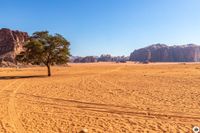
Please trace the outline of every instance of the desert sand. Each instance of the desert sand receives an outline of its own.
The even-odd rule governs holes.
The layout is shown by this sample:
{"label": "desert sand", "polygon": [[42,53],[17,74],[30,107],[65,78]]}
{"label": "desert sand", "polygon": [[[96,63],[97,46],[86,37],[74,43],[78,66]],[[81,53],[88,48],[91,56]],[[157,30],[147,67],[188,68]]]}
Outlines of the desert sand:
{"label": "desert sand", "polygon": [[0,133],[78,133],[84,128],[88,130],[88,133],[119,133],[156,132],[187,133],[192,131],[192,126],[200,126],[200,64],[184,64],[180,63],[172,64],[141,64],[125,63],[121,64],[113,63],[96,63],[92,64],[69,64],[71,67],[52,67],[52,77],[46,77],[46,67],[20,68],[0,68]]}

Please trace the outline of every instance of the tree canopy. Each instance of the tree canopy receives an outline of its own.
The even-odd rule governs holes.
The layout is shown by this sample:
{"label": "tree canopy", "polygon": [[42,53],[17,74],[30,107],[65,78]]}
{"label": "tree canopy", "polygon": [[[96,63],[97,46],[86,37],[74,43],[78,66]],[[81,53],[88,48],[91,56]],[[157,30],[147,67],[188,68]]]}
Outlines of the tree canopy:
{"label": "tree canopy", "polygon": [[42,31],[40,32],[36,32],[32,35],[24,46],[24,51],[20,53],[20,54],[16,56],[16,60],[20,62],[35,64],[39,65],[42,64],[46,65],[48,69],[48,76],[51,76],[51,71],[50,67],[51,65],[60,64],[64,64],[68,62],[69,61],[70,53],[69,47],[70,43],[70,42],[65,39],[62,35],[58,34],[52,35],[47,31]]}

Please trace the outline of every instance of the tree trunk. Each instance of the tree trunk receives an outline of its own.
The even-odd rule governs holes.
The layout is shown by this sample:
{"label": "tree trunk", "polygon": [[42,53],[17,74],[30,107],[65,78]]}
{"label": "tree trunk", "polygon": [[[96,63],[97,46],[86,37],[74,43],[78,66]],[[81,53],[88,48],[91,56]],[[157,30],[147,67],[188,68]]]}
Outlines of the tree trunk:
{"label": "tree trunk", "polygon": [[51,72],[50,65],[47,65],[48,71],[48,76],[51,76]]}

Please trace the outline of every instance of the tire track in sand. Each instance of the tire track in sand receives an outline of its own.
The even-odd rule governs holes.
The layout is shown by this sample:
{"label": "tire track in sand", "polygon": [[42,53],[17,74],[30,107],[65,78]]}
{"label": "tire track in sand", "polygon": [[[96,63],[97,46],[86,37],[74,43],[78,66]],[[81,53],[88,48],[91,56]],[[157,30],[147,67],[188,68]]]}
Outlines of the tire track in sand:
{"label": "tire track in sand", "polygon": [[[7,85],[0,89],[0,96],[1,94],[1,93],[13,85],[18,81],[16,80],[13,81]],[[0,121],[0,125],[2,129],[5,133],[7,132],[7,128],[6,130],[5,125],[2,121]]]}
{"label": "tire track in sand", "polygon": [[8,106],[8,113],[10,117],[10,118],[12,121],[14,127],[17,133],[26,133],[26,132],[20,121],[18,117],[18,115],[15,109],[15,96],[17,92],[23,84],[23,82],[21,83],[14,89],[13,88],[13,92],[10,94]]}
{"label": "tire track in sand", "polygon": [[8,88],[17,82],[17,80],[14,81],[10,83],[6,86],[1,89],[0,92],[0,93],[4,91],[4,90]]}

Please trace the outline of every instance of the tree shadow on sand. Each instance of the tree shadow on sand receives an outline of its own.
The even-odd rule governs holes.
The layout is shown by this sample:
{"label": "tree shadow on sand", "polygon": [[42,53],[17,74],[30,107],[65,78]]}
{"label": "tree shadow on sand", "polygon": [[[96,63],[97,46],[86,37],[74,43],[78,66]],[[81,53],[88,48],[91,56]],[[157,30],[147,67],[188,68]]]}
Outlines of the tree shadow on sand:
{"label": "tree shadow on sand", "polygon": [[0,76],[0,80],[7,80],[18,79],[22,79],[35,78],[44,78],[49,76],[43,75],[33,75],[31,76]]}

